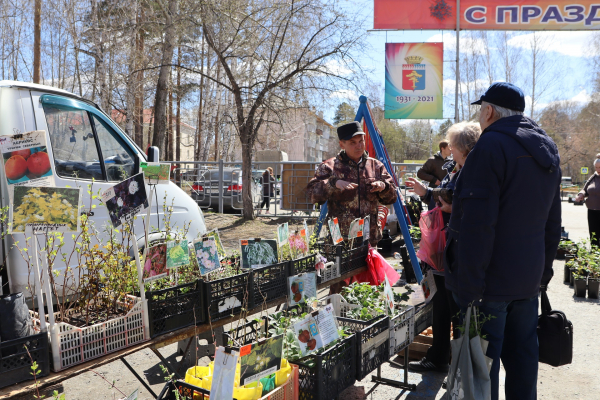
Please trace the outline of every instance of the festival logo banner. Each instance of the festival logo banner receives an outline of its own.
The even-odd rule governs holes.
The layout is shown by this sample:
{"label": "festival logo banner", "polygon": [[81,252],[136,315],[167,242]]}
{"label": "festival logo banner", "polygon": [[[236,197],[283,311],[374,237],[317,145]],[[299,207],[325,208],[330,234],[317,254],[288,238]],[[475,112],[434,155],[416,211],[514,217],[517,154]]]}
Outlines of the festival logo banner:
{"label": "festival logo banner", "polygon": [[443,43],[386,43],[386,70],[385,93],[385,119],[430,119],[443,118]]}

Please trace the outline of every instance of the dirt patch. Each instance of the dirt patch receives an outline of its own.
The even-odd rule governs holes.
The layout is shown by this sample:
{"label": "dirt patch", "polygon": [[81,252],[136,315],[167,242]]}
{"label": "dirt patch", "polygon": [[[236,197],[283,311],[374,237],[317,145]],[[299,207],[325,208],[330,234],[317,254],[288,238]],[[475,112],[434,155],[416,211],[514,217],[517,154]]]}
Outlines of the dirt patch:
{"label": "dirt patch", "polygon": [[[240,245],[239,240],[253,238],[276,239],[276,233],[277,225],[288,222],[290,231],[301,229],[303,219],[284,217],[260,217],[254,220],[246,221],[241,216],[237,215],[210,213],[205,213],[204,216],[206,225],[208,230],[218,229],[224,247],[228,253],[234,250],[239,250]],[[316,222],[308,220],[308,224]]]}

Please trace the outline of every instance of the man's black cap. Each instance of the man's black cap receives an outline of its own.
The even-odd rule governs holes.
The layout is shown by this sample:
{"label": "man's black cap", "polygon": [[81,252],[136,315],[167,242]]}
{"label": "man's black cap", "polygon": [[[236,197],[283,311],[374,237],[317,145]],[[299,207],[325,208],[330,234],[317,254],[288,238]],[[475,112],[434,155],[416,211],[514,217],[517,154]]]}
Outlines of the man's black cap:
{"label": "man's black cap", "polygon": [[512,110],[523,112],[525,109],[525,99],[522,90],[513,84],[506,82],[496,82],[491,85],[478,101],[471,103],[473,105],[480,105],[484,101],[491,104]]}
{"label": "man's black cap", "polygon": [[337,132],[339,140],[348,140],[357,135],[365,135],[365,133],[363,132],[359,122],[355,121],[347,124],[342,125],[337,128]]}

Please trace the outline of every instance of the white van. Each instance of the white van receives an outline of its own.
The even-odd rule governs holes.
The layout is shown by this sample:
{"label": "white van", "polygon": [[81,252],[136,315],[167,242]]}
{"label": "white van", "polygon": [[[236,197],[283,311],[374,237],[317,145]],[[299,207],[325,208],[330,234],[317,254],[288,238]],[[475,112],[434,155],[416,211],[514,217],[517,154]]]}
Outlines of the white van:
{"label": "white van", "polygon": [[[110,223],[107,208],[101,205],[99,199],[92,200],[87,192],[87,187],[94,179],[93,192],[103,191],[119,182],[139,172],[141,161],[158,162],[158,151],[150,151],[151,159],[132,141],[106,113],[93,103],[69,92],[51,87],[15,81],[0,81],[0,136],[39,130],[45,131],[51,167],[57,187],[83,187],[83,212],[87,212],[102,236],[102,226]],[[171,226],[180,227],[190,223],[186,238],[190,241],[207,232],[203,215],[197,203],[171,181],[168,185],[156,185],[156,194],[152,202],[150,223],[151,229],[150,242],[164,237],[163,205],[172,206]],[[4,265],[10,285],[10,292],[29,292],[26,288],[30,279],[27,265],[13,242],[19,241],[22,248],[25,241],[25,234],[7,235],[0,249],[0,260],[5,260]],[[147,214],[145,209],[137,218],[134,228],[140,249],[144,243],[144,230],[143,217]],[[9,206],[9,198],[3,163],[1,168],[0,187],[1,206]],[[64,250],[73,249],[74,244],[70,234],[66,234]],[[57,262],[53,266],[56,271],[64,270],[66,266]],[[5,295],[8,288],[4,287]],[[92,209],[91,204],[97,205]]]}

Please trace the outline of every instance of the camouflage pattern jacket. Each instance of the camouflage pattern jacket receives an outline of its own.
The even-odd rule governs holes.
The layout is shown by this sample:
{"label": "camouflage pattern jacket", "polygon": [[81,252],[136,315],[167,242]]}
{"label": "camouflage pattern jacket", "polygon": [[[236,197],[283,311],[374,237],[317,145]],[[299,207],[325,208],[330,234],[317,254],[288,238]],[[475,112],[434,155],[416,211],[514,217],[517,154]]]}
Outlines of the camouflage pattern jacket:
{"label": "camouflage pattern jacket", "polygon": [[[366,152],[357,164],[348,157],[343,149],[336,157],[327,160],[318,167],[314,177],[309,183],[306,191],[312,203],[324,204],[328,200],[328,217],[337,217],[342,235],[347,236],[351,222],[356,218],[370,216],[370,243],[374,246],[382,237],[382,228],[378,223],[378,205],[387,205],[392,204],[397,200],[396,188],[392,178],[382,163],[374,158],[370,158]],[[343,180],[358,184],[358,188],[349,190],[341,190],[336,187],[336,180]],[[371,188],[371,182],[382,181],[386,186],[383,191],[375,193],[370,192]]]}

